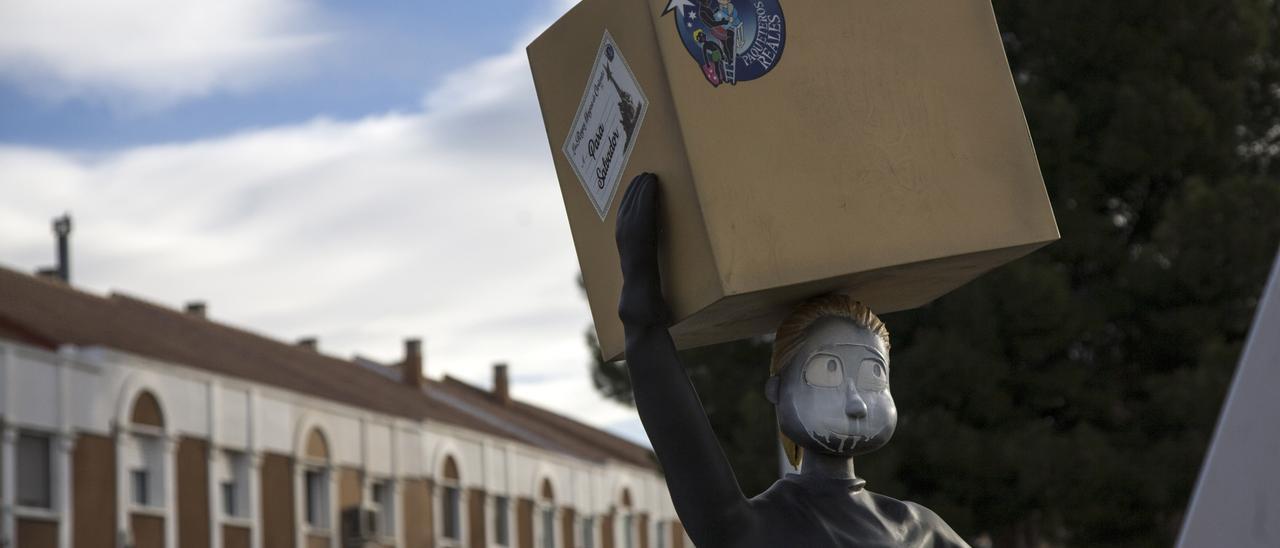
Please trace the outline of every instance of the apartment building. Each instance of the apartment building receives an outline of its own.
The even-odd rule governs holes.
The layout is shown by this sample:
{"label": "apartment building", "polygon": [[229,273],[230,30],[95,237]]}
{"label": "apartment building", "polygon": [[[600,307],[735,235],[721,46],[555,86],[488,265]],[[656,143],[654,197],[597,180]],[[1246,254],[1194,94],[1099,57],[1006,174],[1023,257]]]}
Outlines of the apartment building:
{"label": "apartment building", "polygon": [[437,381],[423,378],[421,343],[407,339],[399,364],[340,359],[318,352],[314,338],[288,344],[212,320],[199,302],[178,311],[118,293],[103,296],[80,291],[54,275],[34,276],[0,267],[0,546],[28,548],[174,547],[191,548],[361,547],[460,548],[681,548],[688,545],[650,450],[509,396],[506,366],[495,366],[493,389],[482,389],[450,377]]}

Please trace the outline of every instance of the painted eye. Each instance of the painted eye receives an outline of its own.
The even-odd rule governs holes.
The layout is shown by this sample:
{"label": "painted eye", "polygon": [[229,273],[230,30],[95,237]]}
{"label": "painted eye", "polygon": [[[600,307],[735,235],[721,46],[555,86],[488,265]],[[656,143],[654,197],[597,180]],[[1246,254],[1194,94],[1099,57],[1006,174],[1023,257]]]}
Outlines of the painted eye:
{"label": "painted eye", "polygon": [[842,364],[839,359],[833,356],[820,354],[812,357],[806,365],[804,371],[804,378],[806,383],[816,387],[834,387],[840,385],[844,377]]}
{"label": "painted eye", "polygon": [[876,360],[870,359],[866,359],[861,362],[856,383],[860,390],[871,391],[881,391],[888,387],[888,374],[883,364]]}

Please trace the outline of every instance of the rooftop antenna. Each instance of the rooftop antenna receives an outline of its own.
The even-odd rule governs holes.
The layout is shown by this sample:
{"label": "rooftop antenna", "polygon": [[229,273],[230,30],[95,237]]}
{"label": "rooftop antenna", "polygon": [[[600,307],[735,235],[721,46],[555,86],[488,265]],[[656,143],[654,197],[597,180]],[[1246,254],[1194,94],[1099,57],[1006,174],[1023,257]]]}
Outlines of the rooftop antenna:
{"label": "rooftop antenna", "polygon": [[65,213],[61,216],[53,219],[52,224],[57,243],[57,264],[53,267],[42,267],[36,270],[37,276],[45,279],[59,281],[65,284],[70,284],[69,237],[71,230],[71,219],[69,213]]}

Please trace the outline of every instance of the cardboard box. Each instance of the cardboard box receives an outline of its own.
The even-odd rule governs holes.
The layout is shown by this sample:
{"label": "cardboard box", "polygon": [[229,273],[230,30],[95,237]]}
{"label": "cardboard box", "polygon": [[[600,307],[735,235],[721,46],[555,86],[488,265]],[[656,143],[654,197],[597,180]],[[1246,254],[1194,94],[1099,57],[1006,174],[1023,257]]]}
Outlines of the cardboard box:
{"label": "cardboard box", "polygon": [[827,292],[846,292],[882,313],[921,306],[987,271],[1059,238],[989,0],[783,0],[583,0],[528,46],[533,75],[596,328],[605,358],[616,359],[623,353],[623,333],[616,311],[621,283],[613,226],[621,195],[634,175],[649,170],[661,177],[661,264],[665,291],[675,322],[671,330],[679,348],[691,347],[771,332],[796,302]]}

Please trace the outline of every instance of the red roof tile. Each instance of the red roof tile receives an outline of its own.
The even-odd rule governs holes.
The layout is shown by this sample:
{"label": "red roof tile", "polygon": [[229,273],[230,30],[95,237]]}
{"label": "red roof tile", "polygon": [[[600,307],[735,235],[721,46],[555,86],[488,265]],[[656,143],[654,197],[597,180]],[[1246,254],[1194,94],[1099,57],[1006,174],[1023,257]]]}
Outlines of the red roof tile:
{"label": "red roof tile", "polygon": [[615,460],[656,469],[649,450],[559,415],[516,401],[509,407],[490,401],[484,391],[454,380],[427,383],[422,391],[354,363],[118,293],[103,297],[80,291],[60,282],[47,280],[0,267],[0,337],[54,350],[61,345],[100,346],[274,386],[378,412],[413,419],[434,420],[594,461]]}

